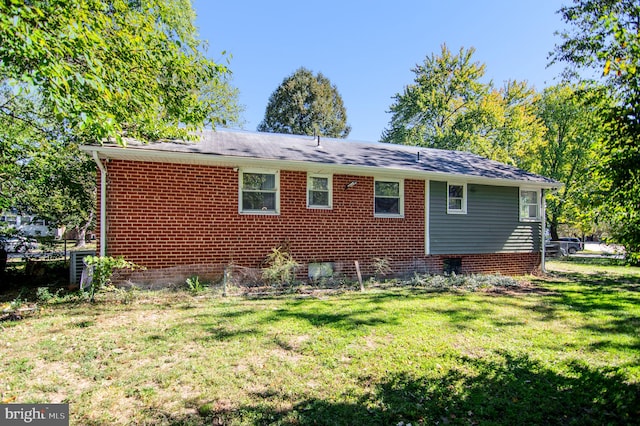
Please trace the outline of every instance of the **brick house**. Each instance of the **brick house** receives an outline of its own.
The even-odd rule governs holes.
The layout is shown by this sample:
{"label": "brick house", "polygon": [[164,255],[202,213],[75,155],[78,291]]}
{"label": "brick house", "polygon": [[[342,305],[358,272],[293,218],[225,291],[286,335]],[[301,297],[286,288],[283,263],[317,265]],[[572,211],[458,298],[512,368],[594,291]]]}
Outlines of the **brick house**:
{"label": "brick house", "polygon": [[559,182],[468,153],[380,143],[364,143],[312,137],[218,130],[202,132],[200,142],[175,141],[147,144],[129,141],[126,148],[111,144],[82,147],[94,157],[100,171],[99,197],[100,255],[121,256],[148,269],[137,272],[137,280],[181,279],[192,274],[207,275],[219,273],[228,263],[258,269],[272,249],[285,244],[300,266],[299,277],[333,274],[353,276],[357,259],[365,275],[372,273],[373,258],[387,258],[394,273],[439,272],[523,274],[536,271],[544,260],[544,191],[561,186]]}

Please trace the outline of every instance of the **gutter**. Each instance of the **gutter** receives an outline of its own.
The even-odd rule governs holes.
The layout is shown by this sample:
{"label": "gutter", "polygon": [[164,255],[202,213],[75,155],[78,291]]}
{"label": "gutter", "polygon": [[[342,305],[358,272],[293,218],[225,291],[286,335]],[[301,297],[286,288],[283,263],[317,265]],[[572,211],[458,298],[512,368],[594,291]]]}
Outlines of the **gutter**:
{"label": "gutter", "polygon": [[447,172],[433,171],[413,170],[354,164],[316,163],[307,161],[222,155],[197,152],[179,152],[129,148],[125,150],[121,147],[107,146],[87,146],[80,149],[87,152],[99,152],[106,157],[114,159],[136,161],[163,162],[182,164],[195,164],[211,166],[234,167],[248,167],[264,169],[282,169],[298,171],[312,171],[320,173],[354,174],[366,176],[387,177],[423,180],[436,180],[440,181],[455,180],[475,184],[506,186],[526,186],[544,189],[556,189],[564,185],[559,182],[552,182],[490,177]]}
{"label": "gutter", "polygon": [[95,149],[92,153],[93,158],[101,172],[101,188],[100,209],[100,249],[99,256],[104,257],[106,253],[106,187],[107,187],[106,183],[107,171],[105,167],[101,161],[96,150]]}

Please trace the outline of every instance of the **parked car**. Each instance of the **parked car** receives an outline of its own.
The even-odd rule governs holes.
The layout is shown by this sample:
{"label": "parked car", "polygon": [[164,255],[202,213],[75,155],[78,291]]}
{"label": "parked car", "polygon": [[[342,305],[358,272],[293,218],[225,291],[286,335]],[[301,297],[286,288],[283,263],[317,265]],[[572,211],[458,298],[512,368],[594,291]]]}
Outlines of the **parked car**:
{"label": "parked car", "polygon": [[562,237],[558,239],[562,244],[563,248],[570,254],[574,254],[578,251],[584,250],[584,244],[580,239],[572,237]]}
{"label": "parked car", "polygon": [[37,248],[37,243],[35,240],[23,237],[13,237],[3,241],[4,248],[7,253],[23,253]]}

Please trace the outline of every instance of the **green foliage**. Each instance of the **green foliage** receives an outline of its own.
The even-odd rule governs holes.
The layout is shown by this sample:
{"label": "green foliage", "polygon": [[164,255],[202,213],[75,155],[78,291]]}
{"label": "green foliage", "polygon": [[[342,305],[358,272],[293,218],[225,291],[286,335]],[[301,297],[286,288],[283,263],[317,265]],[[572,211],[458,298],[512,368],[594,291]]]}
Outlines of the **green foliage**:
{"label": "green foliage", "polygon": [[213,126],[239,120],[238,91],[230,85],[230,73],[227,67],[207,59],[194,25],[195,16],[190,0],[114,0],[37,0],[28,2],[8,1],[0,3],[0,211],[13,206],[32,213],[57,225],[75,228],[81,236],[91,226],[95,194],[95,164],[78,150],[76,145],[114,140],[124,144],[124,136],[150,141],[173,137],[188,137],[191,130],[207,125]]}
{"label": "green foliage", "polygon": [[[189,0],[143,0],[139,1],[65,0],[46,1],[38,0],[30,2],[4,1],[0,7],[0,81],[9,81],[14,87],[37,94],[41,99],[42,113],[57,122],[60,130],[80,136],[83,141],[99,142],[111,137],[121,142],[122,135],[147,140],[156,140],[162,137],[185,136],[189,130],[208,124],[224,123],[229,116],[227,106],[235,101],[207,95],[226,83],[229,73],[227,68],[206,58],[194,25],[195,14]],[[38,123],[25,116],[17,116],[19,120],[26,119],[36,128]]]}
{"label": "green foliage", "polygon": [[567,63],[566,74],[575,78],[585,78],[579,73],[591,71],[591,76],[601,79],[608,88],[608,94],[613,101],[613,105],[604,105],[599,111],[604,120],[604,133],[600,147],[600,159],[598,173],[599,184],[603,192],[603,216],[611,225],[612,241],[624,245],[629,262],[640,265],[640,175],[640,80],[637,75],[640,62],[640,7],[637,1],[627,0],[576,0],[574,4],[559,9],[569,28],[561,33],[562,42],[556,46],[551,61]]}
{"label": "green foliage", "polygon": [[448,149],[461,148],[465,142],[461,137],[466,131],[467,123],[465,118],[475,107],[486,92],[486,87],[479,82],[485,72],[485,65],[472,61],[473,48],[466,50],[462,47],[458,53],[453,55],[446,45],[442,45],[440,56],[432,55],[411,70],[415,74],[414,83],[405,87],[403,93],[399,93],[394,96],[395,102],[390,108],[392,115],[389,129],[385,130],[382,136],[383,142]]}
{"label": "green foliage", "polygon": [[200,281],[199,277],[197,276],[192,276],[194,277],[187,278],[186,281],[187,288],[188,288],[190,292],[195,293],[199,293],[203,291],[204,291],[205,287],[204,283]]}
{"label": "green foliage", "polygon": [[267,257],[266,262],[268,266],[262,268],[262,276],[265,281],[273,285],[284,285],[293,283],[295,276],[295,272],[299,265],[293,258],[286,247],[282,246],[272,249],[272,251]]}
{"label": "green foliage", "polygon": [[51,293],[47,287],[38,287],[37,290],[36,295],[36,299],[40,302],[46,303],[54,299],[55,295],[51,294]]}
{"label": "green foliage", "polygon": [[390,127],[383,132],[382,139],[385,142],[473,152],[488,158],[527,168],[532,152],[541,142],[543,127],[535,115],[534,103],[537,98],[536,92],[524,83],[509,81],[501,88],[496,88],[490,83],[485,85],[479,81],[485,74],[485,65],[471,61],[475,49],[462,49],[455,55],[443,44],[440,56],[431,55],[413,69],[415,75],[414,83],[405,87],[404,92],[394,96],[395,102],[390,108],[392,115]]}
{"label": "green foliage", "polygon": [[258,125],[258,131],[266,132],[305,135],[315,135],[338,138],[346,138],[350,132],[351,128],[347,123],[347,116],[343,101],[336,87],[321,73],[315,75],[308,69],[301,67],[290,76],[284,79],[280,86],[270,96],[263,121]]}
{"label": "green foliage", "polygon": [[632,265],[640,265],[640,121],[633,122],[630,117],[620,117],[621,113],[614,107],[609,113],[607,132],[603,147],[607,154],[600,165],[599,172],[602,179],[602,187],[605,193],[603,213],[610,224],[611,242],[623,245],[625,249],[626,260]]}
{"label": "green foliage", "polygon": [[79,243],[84,243],[84,232],[93,225],[94,213],[96,202],[96,169],[95,164],[89,156],[79,150],[76,144],[68,144],[51,141],[42,143],[39,148],[22,168],[22,175],[25,186],[25,191],[17,196],[18,204],[40,218],[45,220],[56,227],[63,227],[75,229],[80,236]]}
{"label": "green foliage", "polygon": [[110,282],[115,269],[134,269],[138,267],[134,263],[127,261],[121,257],[116,258],[110,257],[88,256],[84,258],[85,265],[92,267],[92,277],[89,292],[90,301],[94,301],[96,292],[106,287]]}
{"label": "green foliage", "polygon": [[24,190],[24,181],[21,176],[22,168],[37,149],[42,133],[29,123],[39,119],[37,113],[37,104],[31,97],[15,95],[9,86],[0,80],[0,212],[16,205],[15,197]]}
{"label": "green foliage", "polygon": [[596,168],[593,166],[599,162],[598,142],[603,135],[602,120],[598,111],[601,105],[607,100],[599,86],[586,86],[580,87],[568,84],[547,87],[536,104],[537,114],[545,126],[544,143],[537,147],[536,154],[532,159],[531,170],[564,183],[564,187],[547,195],[547,219],[552,239],[558,240],[558,228],[560,224],[565,224],[584,234],[594,234],[599,214],[598,187],[595,182]]}
{"label": "green foliage", "polygon": [[[51,121],[33,116],[39,122],[39,130],[33,128],[23,120],[14,120],[11,111],[33,115],[27,111],[39,109],[38,101],[23,95],[14,95],[6,86],[0,93],[0,104],[5,105],[5,110],[0,111],[0,146],[2,154],[0,158],[0,186],[2,193],[0,202],[5,208],[12,207],[45,220],[55,227],[74,228],[80,236],[92,225],[96,191],[95,164],[87,155],[79,151],[76,143],[70,142],[66,136],[56,136],[55,125]],[[0,229],[0,234],[6,234],[5,230]]]}

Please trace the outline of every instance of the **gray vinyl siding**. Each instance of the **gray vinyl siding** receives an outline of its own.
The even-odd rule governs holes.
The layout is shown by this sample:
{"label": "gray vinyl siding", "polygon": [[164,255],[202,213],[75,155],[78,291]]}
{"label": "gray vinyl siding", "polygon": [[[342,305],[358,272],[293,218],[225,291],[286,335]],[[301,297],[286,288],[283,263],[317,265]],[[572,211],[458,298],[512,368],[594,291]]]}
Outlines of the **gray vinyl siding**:
{"label": "gray vinyl siding", "polygon": [[467,184],[467,214],[447,214],[447,182],[431,181],[429,191],[429,218],[430,254],[472,254],[495,253],[540,252],[541,222],[519,222],[519,187],[492,186]]}

